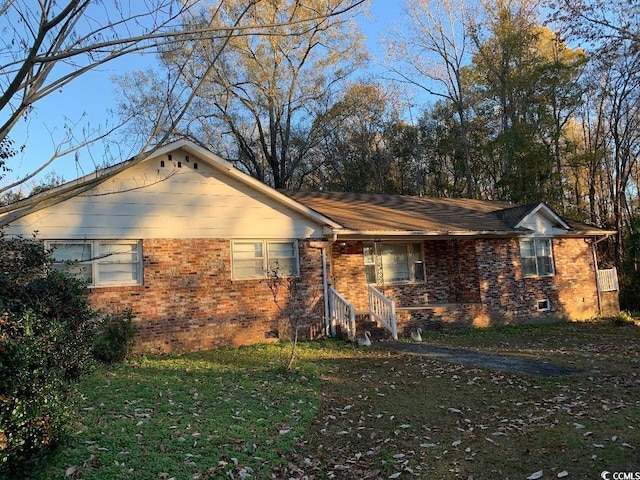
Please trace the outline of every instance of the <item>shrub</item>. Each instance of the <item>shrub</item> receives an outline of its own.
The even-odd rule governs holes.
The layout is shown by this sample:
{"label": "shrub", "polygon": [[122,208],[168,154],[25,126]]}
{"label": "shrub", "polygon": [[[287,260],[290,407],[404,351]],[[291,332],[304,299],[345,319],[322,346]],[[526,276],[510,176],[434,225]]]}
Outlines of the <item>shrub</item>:
{"label": "shrub", "polygon": [[93,362],[92,351],[96,326],[96,313],[90,308],[86,295],[86,285],[81,281],[51,269],[51,256],[38,241],[16,238],[8,239],[0,233],[0,346],[0,474],[15,474],[39,462],[66,437],[74,392],[72,382],[91,369]]}
{"label": "shrub", "polygon": [[611,322],[616,326],[634,325],[635,321],[632,315],[627,311],[621,310],[616,316],[611,319]]}
{"label": "shrub", "polygon": [[126,310],[120,315],[109,315],[104,317],[96,334],[96,340],[93,347],[93,354],[96,359],[104,363],[109,364],[122,361],[130,354],[135,344],[135,339],[136,329],[132,322],[132,314],[131,310]]}

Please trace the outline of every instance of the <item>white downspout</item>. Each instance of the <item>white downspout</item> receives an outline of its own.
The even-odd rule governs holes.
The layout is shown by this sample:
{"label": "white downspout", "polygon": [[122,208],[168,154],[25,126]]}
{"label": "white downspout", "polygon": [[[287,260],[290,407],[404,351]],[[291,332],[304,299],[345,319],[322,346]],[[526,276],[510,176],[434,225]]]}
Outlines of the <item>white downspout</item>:
{"label": "white downspout", "polygon": [[596,245],[602,241],[606,240],[611,234],[605,234],[602,238],[594,240],[591,245],[592,249],[592,253],[594,262],[596,279],[596,283],[598,306],[598,312],[599,316],[602,316],[602,303],[600,285],[599,279],[599,275],[598,271],[599,269],[596,250]]}
{"label": "white downspout", "polygon": [[329,240],[327,246],[321,247],[322,264],[323,286],[324,302],[325,324],[325,334],[328,336],[335,335],[335,332],[332,332],[331,325],[331,318],[329,308],[329,298],[328,294],[329,292],[327,264],[327,248],[331,248],[337,239],[337,235],[333,233],[333,238]]}

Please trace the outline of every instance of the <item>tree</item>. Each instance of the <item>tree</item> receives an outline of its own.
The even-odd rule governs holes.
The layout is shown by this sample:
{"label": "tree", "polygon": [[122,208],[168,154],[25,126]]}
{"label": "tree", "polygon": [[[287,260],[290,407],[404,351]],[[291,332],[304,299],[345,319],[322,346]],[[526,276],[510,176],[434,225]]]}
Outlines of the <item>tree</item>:
{"label": "tree", "polygon": [[[216,143],[221,135],[228,140],[216,146],[225,148],[223,154],[253,176],[277,188],[299,187],[316,166],[310,158],[319,142],[320,125],[315,121],[326,108],[334,91],[363,61],[361,38],[350,18],[340,14],[349,10],[355,2],[348,0],[312,0],[305,2],[286,0],[275,0],[252,4],[246,13],[248,20],[264,27],[265,36],[237,36],[230,39],[223,53],[216,58],[218,47],[210,40],[204,38],[165,49],[159,58],[172,78],[180,72],[184,91],[194,92],[197,80],[204,79],[204,84],[195,94],[196,100],[179,128],[179,134],[209,144]],[[205,25],[224,25],[246,6],[246,0],[228,0],[221,8],[204,10],[184,24],[184,30],[201,28]],[[152,106],[164,97],[153,97],[153,91],[145,89],[131,96],[143,96]],[[140,110],[141,104],[123,102],[122,108],[125,114]],[[300,23],[301,19],[312,15],[322,20]],[[270,28],[274,24],[289,24],[286,28]],[[132,86],[130,77],[122,80],[123,85]],[[153,89],[157,78],[148,83]]]}
{"label": "tree", "polygon": [[468,133],[469,123],[469,103],[468,94],[463,79],[464,64],[468,61],[469,51],[469,31],[467,27],[467,17],[472,15],[463,0],[411,0],[406,3],[403,28],[395,31],[388,45],[389,69],[402,81],[414,85],[435,97],[449,102],[458,122],[457,132],[462,150],[462,159],[466,185],[466,197],[473,198],[478,194],[472,173],[472,159]]}
{"label": "tree", "polygon": [[594,45],[596,53],[605,55],[609,52],[614,52],[621,43],[625,43],[630,46],[633,51],[638,51],[640,47],[640,0],[560,0],[558,1],[546,1],[552,9],[551,20],[558,22],[564,27],[566,37],[585,41]]}
{"label": "tree", "polygon": [[640,116],[638,92],[640,88],[640,2],[636,0],[580,0],[573,2],[562,0],[556,7],[551,18],[559,22],[571,40],[583,42],[591,46],[592,66],[590,73],[590,84],[583,104],[593,106],[580,119],[587,123],[584,129],[586,138],[590,139],[587,159],[591,162],[589,185],[590,218],[610,219],[610,225],[617,231],[613,257],[617,267],[623,266],[625,238],[634,238],[636,222],[631,208],[634,199],[638,198],[637,190],[630,183],[637,168],[640,151]]}
{"label": "tree", "polygon": [[8,149],[9,134],[18,121],[29,113],[39,101],[52,93],[60,90],[88,71],[124,55],[157,48],[177,18],[193,7],[194,1],[183,2],[172,0],[152,0],[139,10],[122,8],[119,1],[68,0],[64,2],[45,0],[36,3],[18,0],[4,3],[0,6],[2,31],[9,33],[3,36],[3,48],[0,57],[0,109],[2,113],[0,131],[3,155]]}
{"label": "tree", "polygon": [[630,221],[633,216],[628,199],[631,176],[640,156],[640,53],[629,52],[611,57],[613,61],[605,72],[604,87],[600,94],[604,96],[606,103],[606,123],[609,139],[605,161],[609,192],[616,235],[616,265],[621,266],[624,257],[623,238],[625,232],[631,225]]}
{"label": "tree", "polygon": [[475,96],[474,105],[478,117],[485,118],[492,124],[488,152],[497,162],[497,197],[516,202],[528,202],[546,198],[553,206],[562,208],[563,188],[562,184],[563,166],[563,129],[579,102],[580,87],[577,82],[586,59],[582,51],[569,49],[547,28],[537,24],[536,5],[528,1],[500,0],[487,7],[488,29],[484,29],[484,22],[480,21],[472,26],[472,38],[476,49],[467,77]]}
{"label": "tree", "polygon": [[317,128],[321,129],[322,142],[318,149],[322,166],[314,177],[314,188],[330,190],[359,192],[392,193],[390,182],[392,176],[393,160],[388,149],[386,131],[399,121],[398,111],[394,108],[398,101],[392,91],[387,90],[380,84],[364,82],[356,82],[347,88],[341,99],[334,104],[326,113],[316,119]]}
{"label": "tree", "polygon": [[[305,12],[295,17],[273,16],[273,23],[250,14],[258,4],[271,3],[264,0],[248,0],[241,7],[229,10],[228,4],[238,5],[230,0],[219,0],[215,8],[231,12],[223,19],[195,25],[191,29],[177,28],[186,17],[201,14],[201,3],[194,0],[154,0],[124,8],[120,2],[107,0],[68,0],[63,3],[56,0],[43,0],[36,5],[20,0],[3,3],[0,7],[0,26],[11,35],[3,36],[4,48],[0,56],[0,84],[2,88],[0,99],[1,122],[0,133],[0,162],[5,162],[13,152],[9,136],[17,121],[29,113],[42,98],[66,86],[91,69],[128,54],[163,51],[178,48],[181,42],[196,42],[203,36],[218,47],[217,51],[208,53],[210,61],[201,71],[203,79],[191,79],[189,91],[180,91],[182,78],[172,78],[167,87],[171,97],[181,99],[179,104],[162,104],[154,118],[153,129],[139,145],[137,151],[122,168],[143,160],[172,135],[224,50],[233,38],[253,39],[257,36],[273,36],[297,28],[303,31],[325,25],[333,15],[337,16],[360,4],[363,0],[344,1],[343,9],[316,10],[301,8]],[[61,201],[102,181],[103,177],[78,185],[70,185],[31,197],[20,204],[20,211],[11,206],[0,207],[0,227],[36,209]],[[113,135],[113,130],[91,134],[77,139],[71,131],[63,145],[59,145],[48,159],[30,174],[0,189],[2,193],[27,181],[59,158],[75,153],[98,139]],[[113,175],[120,171],[116,168],[103,170],[104,176]],[[2,163],[0,169],[9,167]]]}
{"label": "tree", "polygon": [[289,338],[291,350],[285,366],[287,371],[291,370],[295,359],[299,333],[303,321],[309,317],[319,300],[320,292],[312,289],[298,276],[286,276],[284,271],[276,264],[267,271],[267,277],[264,281],[272,296],[272,300],[279,313],[279,317],[283,322],[283,334]]}

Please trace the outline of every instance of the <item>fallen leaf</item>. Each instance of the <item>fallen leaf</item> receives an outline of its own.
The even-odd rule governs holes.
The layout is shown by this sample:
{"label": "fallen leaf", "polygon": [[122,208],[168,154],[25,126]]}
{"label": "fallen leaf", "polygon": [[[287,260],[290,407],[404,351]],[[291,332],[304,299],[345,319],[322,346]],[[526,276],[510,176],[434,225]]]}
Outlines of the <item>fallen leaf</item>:
{"label": "fallen leaf", "polygon": [[77,468],[76,466],[69,466],[65,471],[65,476],[67,477],[71,476],[76,472]]}

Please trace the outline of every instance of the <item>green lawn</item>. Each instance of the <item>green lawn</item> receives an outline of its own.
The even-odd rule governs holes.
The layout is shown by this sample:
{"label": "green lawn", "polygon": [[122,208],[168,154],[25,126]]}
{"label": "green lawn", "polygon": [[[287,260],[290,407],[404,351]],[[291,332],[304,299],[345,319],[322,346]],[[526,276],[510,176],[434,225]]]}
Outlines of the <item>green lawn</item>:
{"label": "green lawn", "polygon": [[454,364],[423,357],[390,352],[378,347],[363,350],[335,340],[300,344],[295,372],[284,372],[288,344],[260,346],[167,357],[141,357],[107,371],[100,371],[80,384],[83,395],[71,444],[52,458],[49,467],[34,474],[33,478],[85,479],[334,478],[524,479],[542,470],[541,478],[597,479],[602,471],[640,472],[640,327],[597,323],[495,328],[425,335],[427,343],[545,359],[556,364],[585,370],[580,374],[555,378],[542,378]]}

